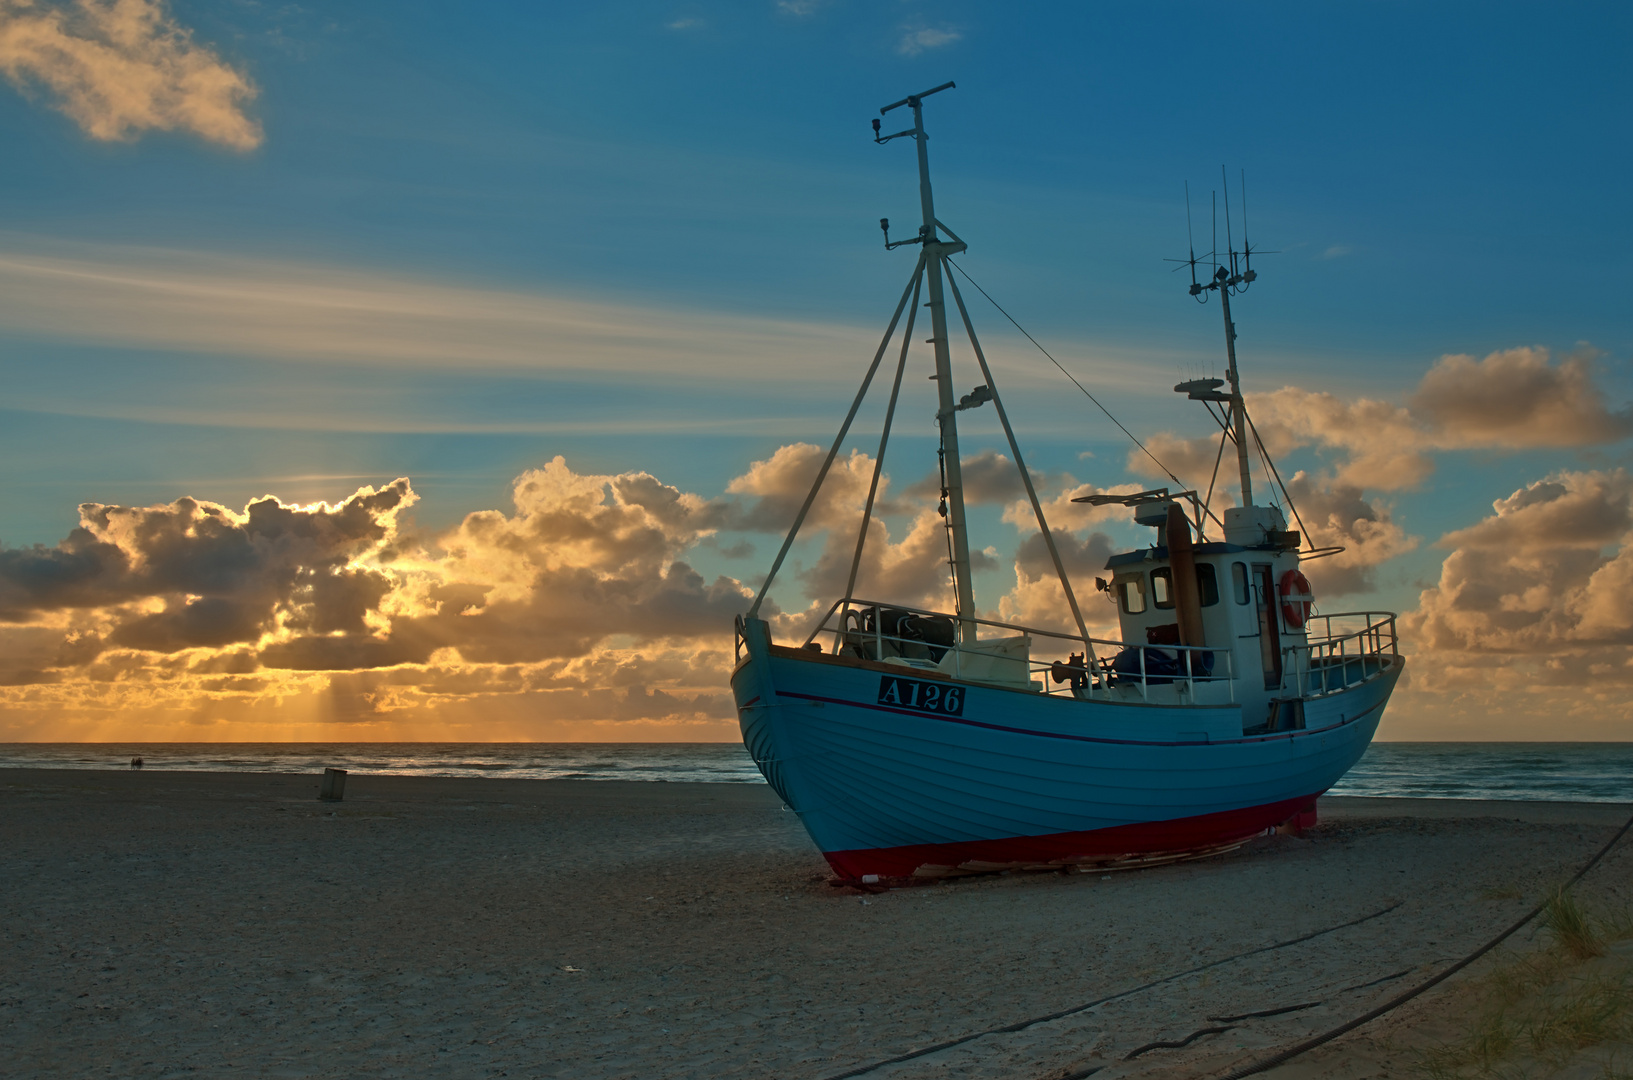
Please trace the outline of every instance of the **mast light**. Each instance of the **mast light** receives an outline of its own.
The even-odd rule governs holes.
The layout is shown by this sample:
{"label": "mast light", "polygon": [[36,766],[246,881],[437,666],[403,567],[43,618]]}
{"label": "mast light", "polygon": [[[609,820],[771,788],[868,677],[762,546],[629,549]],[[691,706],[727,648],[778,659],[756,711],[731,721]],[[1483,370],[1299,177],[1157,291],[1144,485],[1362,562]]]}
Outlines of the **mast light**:
{"label": "mast light", "polygon": [[970,393],[962,397],[959,404],[955,407],[955,411],[962,411],[981,406],[992,399],[990,387],[985,383],[973,389]]}

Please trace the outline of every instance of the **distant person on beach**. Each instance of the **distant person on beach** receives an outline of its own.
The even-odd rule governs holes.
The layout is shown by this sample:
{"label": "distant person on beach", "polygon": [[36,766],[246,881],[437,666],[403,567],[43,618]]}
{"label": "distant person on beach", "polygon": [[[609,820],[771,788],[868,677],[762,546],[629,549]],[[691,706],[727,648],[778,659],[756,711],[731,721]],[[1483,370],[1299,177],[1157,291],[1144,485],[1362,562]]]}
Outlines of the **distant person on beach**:
{"label": "distant person on beach", "polygon": [[135,769],[141,769],[144,765],[142,756],[134,756],[130,762],[130,768]]}

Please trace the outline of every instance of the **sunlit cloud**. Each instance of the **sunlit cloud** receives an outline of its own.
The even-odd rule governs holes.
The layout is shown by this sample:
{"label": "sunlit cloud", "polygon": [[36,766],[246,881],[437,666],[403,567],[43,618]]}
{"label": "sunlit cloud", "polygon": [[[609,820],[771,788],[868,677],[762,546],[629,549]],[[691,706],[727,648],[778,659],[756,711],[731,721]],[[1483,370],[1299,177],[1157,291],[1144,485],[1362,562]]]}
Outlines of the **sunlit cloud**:
{"label": "sunlit cloud", "polygon": [[1612,442],[1633,434],[1633,405],[1612,410],[1593,378],[1598,351],[1584,347],[1553,364],[1547,349],[1531,347],[1498,351],[1478,360],[1465,354],[1443,356],[1424,377],[1410,403],[1414,412],[1423,416],[1441,447],[1567,447]]}
{"label": "sunlit cloud", "polygon": [[511,509],[473,512],[453,529],[432,536],[413,531],[402,516],[416,499],[408,479],[362,489],[338,503],[290,504],[268,495],[238,510],[192,498],[153,508],[85,504],[79,526],[57,545],[0,549],[0,727],[22,736],[52,723],[96,726],[127,714],[170,726],[194,714],[264,726],[283,708],[286,720],[399,734],[435,714],[471,709],[505,714],[511,701],[525,698],[534,714],[530,727],[518,707],[508,714],[536,734],[637,721],[715,727],[731,713],[723,688],[730,621],[747,604],[745,588],[728,577],[708,581],[685,562],[685,554],[724,523],[753,509],[737,500],[705,500],[640,473],[600,476],[575,473],[559,458],[516,479]]}
{"label": "sunlit cloud", "polygon": [[1434,584],[1422,592],[1417,609],[1403,618],[1403,639],[1410,644],[1417,669],[1409,702],[1458,738],[1534,737],[1539,709],[1555,737],[1625,737],[1625,724],[1633,715],[1633,484],[1622,470],[1564,471],[1531,483],[1494,502],[1492,515],[1443,537],[1439,545],[1451,549]]}
{"label": "sunlit cloud", "polygon": [[263,142],[262,128],[244,110],[257,93],[244,74],[223,61],[211,48],[194,42],[191,31],[177,23],[158,0],[78,0],[71,4],[31,0],[0,0],[0,73],[24,93],[43,92],[91,138],[104,141],[129,141],[150,130],[184,131],[239,151],[251,150]]}

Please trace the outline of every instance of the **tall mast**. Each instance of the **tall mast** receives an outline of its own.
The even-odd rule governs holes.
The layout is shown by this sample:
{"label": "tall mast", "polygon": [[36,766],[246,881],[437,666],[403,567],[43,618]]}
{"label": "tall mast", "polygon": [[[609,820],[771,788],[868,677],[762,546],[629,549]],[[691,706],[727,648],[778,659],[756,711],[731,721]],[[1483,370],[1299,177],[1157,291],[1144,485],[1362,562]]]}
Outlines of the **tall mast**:
{"label": "tall mast", "polygon": [[956,402],[951,372],[949,341],[943,287],[942,258],[953,245],[942,244],[937,236],[928,160],[927,137],[923,127],[921,100],[915,97],[909,100],[914,114],[923,219],[922,232],[926,257],[928,305],[930,310],[938,399],[938,418],[944,455],[948,510],[947,524],[951,541],[953,568],[961,641],[973,642],[975,638],[975,612],[956,416]]}
{"label": "tall mast", "polygon": [[931,321],[938,399],[938,424],[940,428],[944,467],[947,513],[960,640],[967,643],[975,641],[976,632],[974,600],[956,417],[958,403],[953,388],[941,259],[966,249],[960,241],[944,242],[939,239],[929,169],[927,138],[922,119],[922,98],[955,85],[950,82],[880,109],[881,116],[905,104],[913,110],[914,128],[888,136],[877,136],[880,121],[874,120],[877,142],[908,135],[916,141],[919,170],[922,224],[915,242],[922,244]]}

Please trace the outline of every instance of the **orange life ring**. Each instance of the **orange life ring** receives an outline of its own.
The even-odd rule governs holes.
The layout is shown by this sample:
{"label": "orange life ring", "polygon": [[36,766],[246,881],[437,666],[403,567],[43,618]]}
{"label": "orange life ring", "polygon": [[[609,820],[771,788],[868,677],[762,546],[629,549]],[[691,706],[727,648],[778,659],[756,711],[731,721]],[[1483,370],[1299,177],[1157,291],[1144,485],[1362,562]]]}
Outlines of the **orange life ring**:
{"label": "orange life ring", "polygon": [[1279,583],[1282,615],[1288,627],[1295,630],[1303,628],[1308,619],[1313,599],[1313,594],[1307,578],[1297,569],[1290,569],[1283,574]]}

